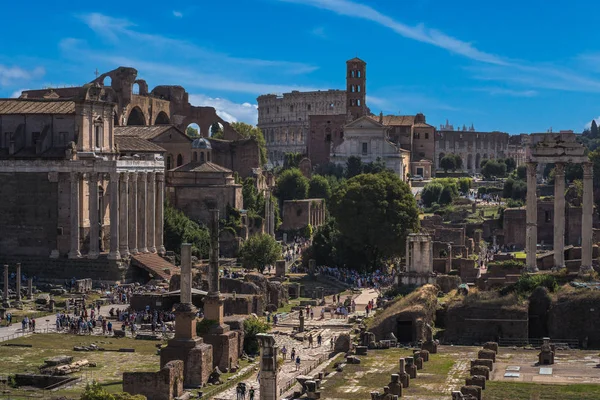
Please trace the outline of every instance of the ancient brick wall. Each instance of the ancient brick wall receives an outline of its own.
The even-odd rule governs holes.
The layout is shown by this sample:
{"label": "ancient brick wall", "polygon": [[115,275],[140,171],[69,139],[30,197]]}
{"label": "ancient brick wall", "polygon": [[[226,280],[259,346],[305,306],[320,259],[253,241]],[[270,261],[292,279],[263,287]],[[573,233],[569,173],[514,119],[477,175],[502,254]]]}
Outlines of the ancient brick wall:
{"label": "ancient brick wall", "polygon": [[220,215],[226,215],[226,208],[228,204],[234,208],[242,208],[243,201],[242,196],[242,189],[241,185],[213,185],[209,186],[196,186],[198,187],[186,186],[168,187],[167,192],[167,197],[172,205],[178,209],[182,210],[191,220],[207,223],[210,219],[210,210],[216,207],[220,210]]}
{"label": "ancient brick wall", "polygon": [[309,133],[307,147],[308,156],[313,165],[324,164],[330,162],[330,155],[332,147],[338,146],[343,140],[343,128],[348,119],[345,113],[338,115],[311,115],[309,118]]}
{"label": "ancient brick wall", "polygon": [[171,400],[182,395],[183,391],[184,363],[180,360],[169,361],[159,372],[123,372],[123,391],[135,395],[141,395],[146,396],[147,400]]}
{"label": "ancient brick wall", "polygon": [[0,205],[0,255],[49,256],[51,251],[57,248],[58,209],[59,203],[58,181],[49,181],[49,173],[0,173],[0,185],[2,192],[12,194],[4,197]]}

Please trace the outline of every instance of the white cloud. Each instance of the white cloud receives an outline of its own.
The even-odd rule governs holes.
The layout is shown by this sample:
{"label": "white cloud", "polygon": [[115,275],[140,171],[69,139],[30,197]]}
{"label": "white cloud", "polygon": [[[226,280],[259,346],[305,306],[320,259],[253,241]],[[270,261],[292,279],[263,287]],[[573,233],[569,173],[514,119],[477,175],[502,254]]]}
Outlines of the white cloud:
{"label": "white cloud", "polygon": [[10,97],[13,98],[19,98],[24,90],[25,91],[30,90],[31,89],[23,88],[25,89],[20,89],[13,92]]}
{"label": "white cloud", "polygon": [[372,7],[348,0],[280,0],[280,1],[307,5],[331,11],[337,14],[371,21],[388,28],[405,37],[442,48],[454,53],[459,54],[471,59],[487,63],[501,65],[507,65],[509,62],[496,55],[478,50],[471,43],[465,42],[447,35],[442,32],[435,29],[426,28],[424,24],[420,24],[416,26],[411,26],[407,25],[379,12]]}
{"label": "white cloud", "polygon": [[[590,129],[591,127],[591,125],[592,121],[590,121],[584,125],[584,129]],[[600,116],[596,118],[593,119],[596,121],[597,125],[599,125],[600,127]]]}
{"label": "white cloud", "polygon": [[317,26],[319,27],[314,27],[310,32],[312,35],[320,38],[325,39],[327,38],[327,35],[323,26]]}
{"label": "white cloud", "polygon": [[41,67],[37,67],[32,70],[27,70],[17,66],[13,66],[11,67],[0,64],[0,87],[4,86],[8,86],[18,82],[28,81],[34,79],[40,78],[45,74],[45,70]]}
{"label": "white cloud", "polygon": [[[156,34],[149,34],[137,29],[137,25],[126,19],[116,18],[99,13],[77,15],[85,24],[97,34],[122,47],[129,55],[135,47],[147,46],[164,51],[172,52],[179,57],[183,55],[187,58],[195,59],[203,61],[205,66],[209,63],[216,66],[220,69],[231,67],[239,69],[239,65],[258,68],[270,68],[280,73],[297,74],[305,74],[315,71],[319,67],[300,62],[237,57],[205,49],[187,41]],[[123,43],[125,38],[134,41],[134,45]]]}
{"label": "white cloud", "polygon": [[210,106],[215,108],[218,115],[225,120],[229,122],[245,122],[253,125],[257,125],[258,106],[247,102],[241,103],[236,103],[227,99],[210,97],[203,94],[192,94],[189,96],[190,104],[197,106]]}
{"label": "white cloud", "polygon": [[484,87],[480,88],[475,88],[471,90],[475,91],[484,92],[494,96],[500,95],[504,95],[514,97],[534,97],[538,95],[538,92],[535,90],[519,90],[511,89],[496,87]]}
{"label": "white cloud", "polygon": [[173,12],[172,12],[174,17],[181,18],[183,17],[183,13],[179,11],[173,10]]}

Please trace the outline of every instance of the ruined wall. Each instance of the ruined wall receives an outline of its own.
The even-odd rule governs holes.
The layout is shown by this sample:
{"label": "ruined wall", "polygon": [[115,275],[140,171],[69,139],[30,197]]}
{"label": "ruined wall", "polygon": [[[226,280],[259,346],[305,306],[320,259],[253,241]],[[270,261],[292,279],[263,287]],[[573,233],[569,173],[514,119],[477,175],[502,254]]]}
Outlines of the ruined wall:
{"label": "ruined wall", "polygon": [[528,338],[528,310],[527,305],[518,305],[515,299],[510,297],[495,299],[480,298],[470,295],[464,300],[453,303],[448,307],[445,322],[444,341],[448,343],[465,344],[482,343],[488,341],[496,341],[500,338]]}
{"label": "ruined wall", "polygon": [[0,205],[0,254],[5,255],[49,256],[52,250],[57,249],[57,238],[59,199],[58,182],[49,180],[49,173],[0,173],[0,185],[2,192],[12,194],[4,197]]}
{"label": "ruined wall", "polygon": [[526,210],[522,208],[509,208],[504,211],[503,223],[504,231],[504,244],[510,246],[515,246],[516,249],[522,249],[525,247],[526,239]]}
{"label": "ruined wall", "polygon": [[587,338],[588,347],[600,348],[600,324],[597,323],[600,317],[600,292],[587,289],[580,289],[565,293],[560,293],[553,301],[548,314],[548,332],[551,338],[562,339],[578,339],[582,345]]}
{"label": "ruined wall", "polygon": [[147,400],[172,400],[176,397],[183,395],[184,362],[180,360],[169,361],[159,372],[123,372],[123,391],[133,395],[141,395],[146,396]]}
{"label": "ruined wall", "polygon": [[212,151],[213,162],[238,173],[243,178],[249,177],[254,175],[253,169],[261,167],[260,162],[260,151],[258,143],[252,139],[245,139],[234,141],[230,141],[215,139],[210,139]]}
{"label": "ruined wall", "polygon": [[216,207],[219,209],[220,215],[226,215],[226,209],[228,204],[234,208],[242,208],[243,201],[242,196],[242,189],[241,185],[227,185],[195,186],[171,186],[168,180],[167,198],[173,206],[182,211],[191,219],[198,222],[207,223],[210,219],[210,210]]}
{"label": "ruined wall", "polygon": [[507,133],[495,132],[457,131],[443,130],[436,131],[434,167],[439,168],[439,162],[446,154],[456,154],[460,156],[463,162],[463,169],[473,172],[480,172],[480,162],[485,159],[493,159],[504,158],[508,150],[508,142],[509,136]]}
{"label": "ruined wall", "polygon": [[341,114],[339,115],[311,115],[309,118],[309,134],[307,146],[307,153],[312,165],[325,164],[329,162],[330,158],[331,149],[339,145],[343,140],[344,125],[347,123],[347,114]]}

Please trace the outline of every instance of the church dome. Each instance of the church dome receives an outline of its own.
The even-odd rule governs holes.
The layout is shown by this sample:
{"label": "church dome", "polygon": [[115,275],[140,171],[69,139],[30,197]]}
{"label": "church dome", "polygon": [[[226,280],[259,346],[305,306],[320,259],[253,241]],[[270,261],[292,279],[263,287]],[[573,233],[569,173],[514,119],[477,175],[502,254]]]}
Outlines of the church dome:
{"label": "church dome", "polygon": [[211,146],[210,141],[205,138],[199,138],[192,141],[192,148],[195,149],[212,149]]}

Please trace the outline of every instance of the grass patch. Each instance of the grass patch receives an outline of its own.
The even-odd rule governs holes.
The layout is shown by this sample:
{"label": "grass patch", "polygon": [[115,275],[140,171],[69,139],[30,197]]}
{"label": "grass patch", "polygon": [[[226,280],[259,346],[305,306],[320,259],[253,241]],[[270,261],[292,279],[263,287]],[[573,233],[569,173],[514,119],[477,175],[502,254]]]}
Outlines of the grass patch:
{"label": "grass patch", "polygon": [[[54,356],[63,355],[73,356],[74,361],[85,359],[98,365],[94,368],[85,368],[80,372],[71,376],[83,377],[82,381],[74,386],[66,389],[53,392],[54,397],[65,396],[69,398],[78,398],[88,380],[96,380],[112,393],[122,391],[122,374],[126,371],[158,371],[160,359],[156,352],[156,344],[161,343],[157,341],[136,340],[131,338],[118,338],[99,336],[81,336],[62,334],[35,334],[6,342],[17,344],[32,344],[32,348],[0,346],[0,357],[3,361],[0,365],[0,375],[6,375],[18,373],[39,373],[38,367],[42,365],[44,360]],[[73,352],[73,346],[85,346],[93,343],[107,349],[134,348],[136,353],[100,352]],[[14,388],[15,399],[23,391]]]}
{"label": "grass patch", "polygon": [[[403,357],[412,356],[412,351],[403,349],[378,350],[369,351],[368,356],[360,356],[361,365],[347,365],[342,373],[337,373],[330,377],[326,378],[326,382],[321,386],[322,398],[331,399],[357,400],[369,398],[372,391],[383,392],[383,388],[390,382],[391,374],[399,372],[399,358]],[[447,376],[454,365],[454,354],[431,354],[428,362],[424,363],[424,368],[418,371],[418,379],[411,380],[409,388],[403,390],[403,396],[417,399],[438,398],[445,390]]]}
{"label": "grass patch", "polygon": [[566,400],[593,400],[600,399],[600,385],[588,384],[556,385],[525,383],[509,382],[487,381],[483,398],[486,400],[528,400],[532,399],[539,400],[553,400],[557,399]]}

